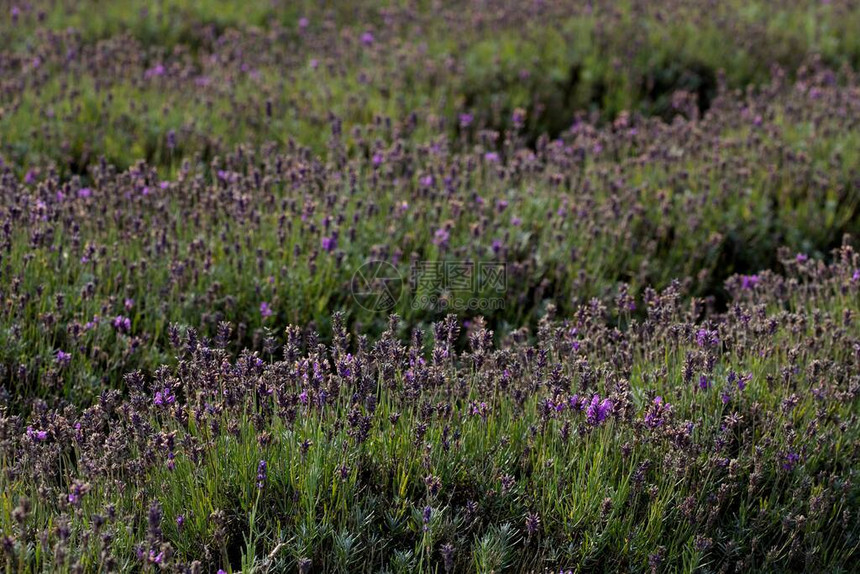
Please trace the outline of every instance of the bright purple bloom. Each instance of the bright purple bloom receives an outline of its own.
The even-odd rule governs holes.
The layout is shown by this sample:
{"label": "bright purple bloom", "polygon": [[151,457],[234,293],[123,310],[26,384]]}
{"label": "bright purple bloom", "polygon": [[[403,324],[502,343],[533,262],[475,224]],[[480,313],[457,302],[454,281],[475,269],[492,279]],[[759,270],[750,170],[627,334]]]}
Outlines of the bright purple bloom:
{"label": "bright purple bloom", "polygon": [[665,421],[665,419],[671,411],[671,405],[664,402],[661,396],[655,397],[644,418],[645,425],[652,429],[662,426]]}
{"label": "bright purple bloom", "polygon": [[156,392],[154,397],[153,402],[156,406],[163,406],[175,403],[175,396],[168,387],[166,387],[162,390]]}
{"label": "bright purple bloom", "polygon": [[78,197],[83,198],[87,198],[91,197],[92,193],[91,189],[87,187],[83,187],[85,188],[81,188],[78,192]]}
{"label": "bright purple bloom", "polygon": [[331,252],[335,250],[337,246],[337,239],[334,237],[323,237],[321,240],[321,245],[323,250],[327,252]]}
{"label": "bright purple bloom", "polygon": [[366,46],[371,46],[374,42],[374,37],[372,33],[368,31],[362,34],[361,39],[362,44]]}
{"label": "bright purple bloom", "polygon": [[596,426],[603,422],[612,410],[613,404],[611,400],[607,398],[601,401],[598,395],[595,394],[586,410],[586,419],[588,423],[593,426]]}
{"label": "bright purple bloom", "polygon": [[260,313],[263,319],[270,317],[274,314],[270,306],[267,302],[261,302],[260,307]]}
{"label": "bright purple bloom", "polygon": [[159,63],[152,67],[146,70],[145,75],[145,79],[150,79],[156,77],[160,77],[164,75],[166,71],[165,65]]}
{"label": "bright purple bloom", "polygon": [[62,366],[67,366],[71,361],[72,356],[71,353],[68,353],[61,350],[58,350],[56,354],[56,362]]}
{"label": "bright purple bloom", "polygon": [[130,319],[121,315],[117,315],[111,323],[115,330],[122,333],[128,333],[131,329],[131,323]]}
{"label": "bright purple bloom", "polygon": [[156,553],[156,550],[150,550],[149,555],[149,562],[155,564],[160,564],[165,556],[163,552]]}
{"label": "bright purple bloom", "polygon": [[48,432],[43,430],[35,430],[29,425],[26,432],[27,437],[34,441],[39,442],[45,441],[48,437]]}
{"label": "bright purple bloom", "polygon": [[745,290],[751,290],[756,286],[759,281],[758,275],[742,275],[740,279],[741,279],[741,288]]}
{"label": "bright purple bloom", "polygon": [[696,338],[697,343],[700,347],[711,346],[715,346],[719,344],[719,337],[716,331],[705,329],[700,329],[697,331]]}

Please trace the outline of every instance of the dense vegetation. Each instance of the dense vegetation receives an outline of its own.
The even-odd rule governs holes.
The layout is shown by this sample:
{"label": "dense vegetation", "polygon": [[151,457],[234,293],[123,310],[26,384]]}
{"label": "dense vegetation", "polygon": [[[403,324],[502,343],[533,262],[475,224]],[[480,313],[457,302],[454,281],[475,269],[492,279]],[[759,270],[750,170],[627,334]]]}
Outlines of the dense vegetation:
{"label": "dense vegetation", "polygon": [[[860,257],[854,249],[860,228],[860,11],[852,0],[747,2],[425,1],[272,2],[40,0],[9,7],[0,17],[0,555],[8,572],[67,571],[298,572],[851,571],[860,555],[860,422]],[[502,289],[474,283],[463,289],[411,280],[428,263],[503,267]],[[357,278],[380,261],[402,282],[389,306],[370,305],[357,296]]]}

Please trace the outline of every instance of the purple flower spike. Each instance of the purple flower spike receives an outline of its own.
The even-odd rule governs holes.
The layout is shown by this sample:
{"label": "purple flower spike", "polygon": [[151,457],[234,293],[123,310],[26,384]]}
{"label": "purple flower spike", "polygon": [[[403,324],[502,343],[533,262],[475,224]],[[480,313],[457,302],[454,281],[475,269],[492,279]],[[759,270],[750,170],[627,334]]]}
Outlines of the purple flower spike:
{"label": "purple flower spike", "polygon": [[613,404],[611,400],[607,398],[601,401],[599,395],[594,395],[589,405],[586,410],[586,421],[592,426],[598,426],[605,420],[612,410]]}
{"label": "purple flower spike", "polygon": [[263,319],[270,317],[274,314],[270,306],[267,302],[261,302],[260,307],[260,313]]}
{"label": "purple flower spike", "polygon": [[56,354],[56,361],[59,365],[63,366],[67,366],[71,361],[72,356],[71,353],[68,353],[61,350],[58,350]]}

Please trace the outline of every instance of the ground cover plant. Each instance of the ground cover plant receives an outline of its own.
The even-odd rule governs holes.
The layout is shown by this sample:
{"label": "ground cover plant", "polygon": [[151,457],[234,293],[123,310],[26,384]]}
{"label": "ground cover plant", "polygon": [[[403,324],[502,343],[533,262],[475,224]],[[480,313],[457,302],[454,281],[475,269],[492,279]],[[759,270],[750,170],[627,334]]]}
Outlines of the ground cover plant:
{"label": "ground cover plant", "polygon": [[[7,571],[345,572],[852,571],[860,553],[858,390],[860,386],[860,257],[855,249],[860,230],[860,11],[852,1],[706,2],[405,1],[284,2],[40,0],[11,5],[0,18],[0,561]],[[495,280],[457,284],[465,270],[495,270]],[[426,272],[442,265],[446,281],[427,281]]]}

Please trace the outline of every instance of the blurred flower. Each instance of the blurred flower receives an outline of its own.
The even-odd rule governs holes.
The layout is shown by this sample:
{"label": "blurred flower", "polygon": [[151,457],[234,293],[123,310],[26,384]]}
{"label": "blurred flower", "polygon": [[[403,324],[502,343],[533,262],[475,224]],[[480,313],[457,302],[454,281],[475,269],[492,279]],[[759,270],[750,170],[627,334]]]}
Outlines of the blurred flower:
{"label": "blurred flower", "polygon": [[260,307],[260,313],[263,319],[270,317],[274,314],[268,302],[261,302]]}
{"label": "blurred flower", "polygon": [[70,364],[72,357],[71,353],[68,353],[61,350],[57,350],[56,357],[56,362],[62,366],[66,366]]}

